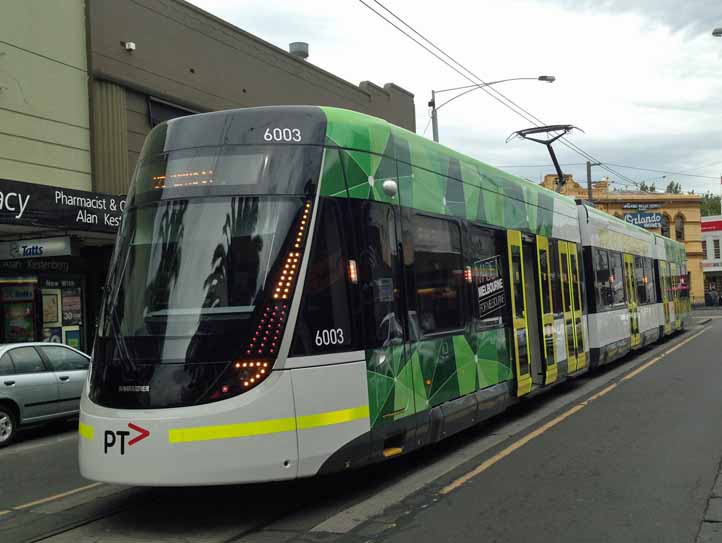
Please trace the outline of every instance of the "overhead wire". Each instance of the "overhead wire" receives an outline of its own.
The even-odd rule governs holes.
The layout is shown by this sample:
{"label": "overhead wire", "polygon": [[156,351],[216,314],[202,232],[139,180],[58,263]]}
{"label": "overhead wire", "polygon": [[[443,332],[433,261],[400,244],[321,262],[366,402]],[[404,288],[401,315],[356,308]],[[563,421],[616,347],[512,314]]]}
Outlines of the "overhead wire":
{"label": "overhead wire", "polygon": [[[473,77],[470,77],[449,63],[372,7],[363,0],[358,0],[367,8],[424,49],[450,68],[472,83],[478,85],[480,89],[519,116],[536,126],[545,125],[546,123],[493,87],[485,87],[486,83],[483,79],[459,62],[401,18],[379,1],[373,0],[377,5],[459,67]],[[559,141],[568,148],[590,161],[598,163],[601,168],[633,184],[638,185],[636,181],[607,166],[601,161],[565,137],[561,137]]]}

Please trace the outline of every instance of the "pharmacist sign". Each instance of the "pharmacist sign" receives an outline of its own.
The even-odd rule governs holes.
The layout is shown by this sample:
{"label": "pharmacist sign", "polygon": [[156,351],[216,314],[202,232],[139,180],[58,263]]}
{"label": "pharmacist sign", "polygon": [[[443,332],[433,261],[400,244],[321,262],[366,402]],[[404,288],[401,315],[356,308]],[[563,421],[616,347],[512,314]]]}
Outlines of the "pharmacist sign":
{"label": "pharmacist sign", "polygon": [[624,220],[629,223],[649,229],[661,228],[662,220],[662,215],[659,213],[626,213],[624,216]]}
{"label": "pharmacist sign", "polygon": [[75,190],[30,183],[0,179],[0,223],[18,225],[51,227],[113,233],[117,231],[125,204],[125,197],[93,192]]}

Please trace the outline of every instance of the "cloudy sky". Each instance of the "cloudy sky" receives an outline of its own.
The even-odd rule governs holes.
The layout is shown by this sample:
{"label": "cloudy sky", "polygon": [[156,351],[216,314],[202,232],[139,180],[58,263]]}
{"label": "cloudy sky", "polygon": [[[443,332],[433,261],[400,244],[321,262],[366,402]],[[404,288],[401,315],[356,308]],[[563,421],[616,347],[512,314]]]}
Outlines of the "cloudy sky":
{"label": "cloudy sky", "polygon": [[[611,166],[615,171],[636,181],[654,181],[658,188],[673,179],[695,192],[719,191],[722,171],[722,39],[711,36],[712,28],[722,27],[722,3],[718,0],[447,0],[435,3],[409,0],[382,0],[383,4],[484,80],[554,74],[557,82],[517,81],[498,85],[497,89],[546,123],[576,125],[585,131],[571,136],[574,143],[605,163],[714,177],[692,177]],[[431,137],[427,104],[431,90],[470,84],[356,0],[191,0],[194,4],[284,49],[292,41],[310,42],[309,61],[355,84],[367,79],[381,85],[392,81],[415,94],[418,132]],[[439,110],[440,140],[448,146],[534,181],[554,170],[544,147],[520,140],[504,144],[509,133],[532,125],[482,92],[475,91]],[[562,146],[557,146],[561,163],[579,180],[586,180],[584,158]],[[627,181],[600,168],[593,168],[595,180],[607,174],[621,189]],[[373,0],[364,1],[381,11]]]}

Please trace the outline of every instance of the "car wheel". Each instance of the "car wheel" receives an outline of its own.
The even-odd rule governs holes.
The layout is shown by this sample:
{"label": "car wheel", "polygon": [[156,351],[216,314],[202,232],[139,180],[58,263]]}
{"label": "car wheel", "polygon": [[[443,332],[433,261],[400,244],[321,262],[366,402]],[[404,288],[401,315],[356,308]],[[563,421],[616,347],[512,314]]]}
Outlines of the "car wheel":
{"label": "car wheel", "polygon": [[9,445],[12,441],[15,435],[17,424],[14,415],[11,410],[4,406],[0,406],[0,448]]}

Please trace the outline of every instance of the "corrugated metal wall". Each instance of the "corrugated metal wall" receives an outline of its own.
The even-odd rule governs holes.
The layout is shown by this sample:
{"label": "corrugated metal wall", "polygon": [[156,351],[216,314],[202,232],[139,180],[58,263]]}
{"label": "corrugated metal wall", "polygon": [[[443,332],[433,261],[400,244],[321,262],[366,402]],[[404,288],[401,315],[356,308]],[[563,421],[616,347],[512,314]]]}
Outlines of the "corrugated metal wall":
{"label": "corrugated metal wall", "polygon": [[93,131],[94,175],[94,191],[113,194],[126,194],[129,186],[128,121],[126,91],[123,87],[104,80],[94,80],[93,85]]}

